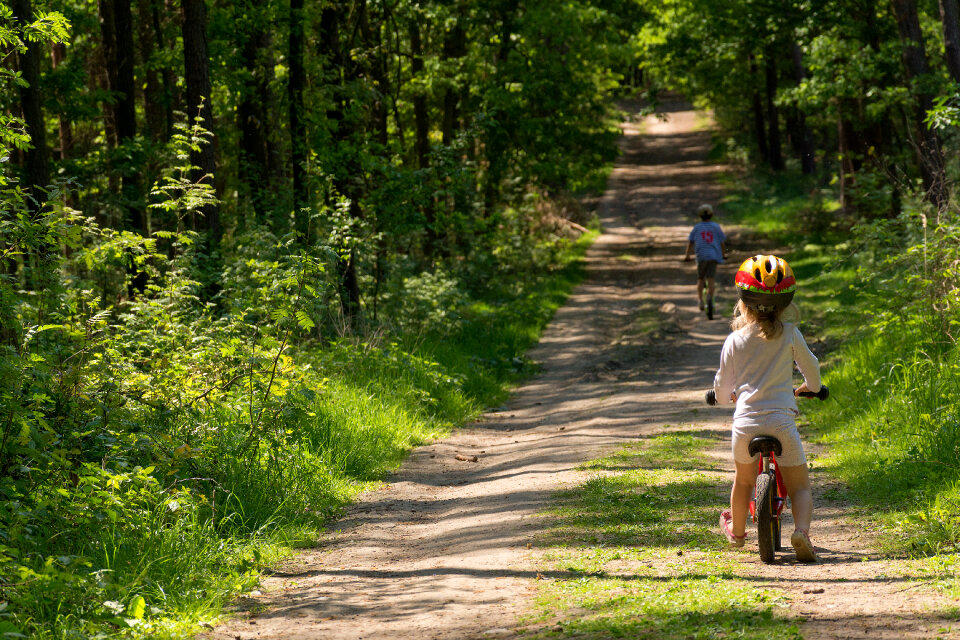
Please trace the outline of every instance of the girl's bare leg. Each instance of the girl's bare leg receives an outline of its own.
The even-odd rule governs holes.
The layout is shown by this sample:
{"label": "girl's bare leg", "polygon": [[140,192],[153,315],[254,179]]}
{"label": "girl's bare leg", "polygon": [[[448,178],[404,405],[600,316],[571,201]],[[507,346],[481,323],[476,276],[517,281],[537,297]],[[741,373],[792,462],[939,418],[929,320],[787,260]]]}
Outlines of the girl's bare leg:
{"label": "girl's bare leg", "polygon": [[730,498],[730,502],[732,521],[732,530],[735,536],[745,536],[746,521],[749,510],[749,503],[752,497],[758,472],[758,464],[753,462],[745,464],[737,462],[735,466],[735,476]]}
{"label": "girl's bare leg", "polygon": [[781,467],[780,471],[792,503],[792,512],[796,528],[808,532],[811,524],[813,505],[808,469],[806,465],[796,465],[798,466]]}

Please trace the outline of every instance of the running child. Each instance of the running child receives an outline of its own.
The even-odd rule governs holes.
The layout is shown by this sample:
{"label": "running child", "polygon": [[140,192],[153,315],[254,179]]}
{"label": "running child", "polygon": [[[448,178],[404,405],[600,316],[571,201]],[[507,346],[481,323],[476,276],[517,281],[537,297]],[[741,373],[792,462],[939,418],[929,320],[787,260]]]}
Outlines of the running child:
{"label": "running child", "polygon": [[704,286],[708,287],[706,306],[708,319],[713,319],[714,307],[715,280],[717,265],[723,263],[726,254],[725,243],[725,236],[720,225],[712,221],[714,211],[712,206],[708,204],[701,204],[696,211],[702,221],[694,226],[689,235],[684,261],[690,261],[692,252],[696,254],[698,279],[697,284],[697,293],[699,309],[704,310],[705,305],[703,296]]}
{"label": "running child", "polygon": [[791,540],[799,562],[817,562],[818,558],[809,537],[813,503],[806,460],[794,417],[798,414],[792,380],[795,361],[805,381],[795,392],[819,392],[821,385],[819,364],[795,324],[781,318],[787,308],[797,311],[792,302],[796,288],[796,281],[791,268],[784,260],[772,255],[758,255],[748,259],[740,266],[735,279],[739,299],[731,326],[733,332],[726,338],[722,351],[720,366],[713,383],[718,404],[736,400],[732,432],[732,449],[735,462],[735,476],[730,498],[730,508],[720,514],[720,528],[732,547],[743,547],[746,536],[745,529],[749,505],[758,472],[758,455],[751,457],[748,451],[749,441],[757,435],[775,436],[782,443],[782,455],[778,456],[779,468],[790,498],[795,527]]}

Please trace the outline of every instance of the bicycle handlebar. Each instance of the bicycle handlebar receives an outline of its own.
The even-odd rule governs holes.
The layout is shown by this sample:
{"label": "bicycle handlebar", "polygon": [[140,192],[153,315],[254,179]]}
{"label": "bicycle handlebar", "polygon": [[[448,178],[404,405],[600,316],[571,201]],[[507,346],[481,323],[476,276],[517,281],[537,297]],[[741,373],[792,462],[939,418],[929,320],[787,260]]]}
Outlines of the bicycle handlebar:
{"label": "bicycle handlebar", "polygon": [[817,398],[821,400],[821,401],[826,400],[829,396],[829,391],[828,386],[822,385],[819,391],[815,393],[813,392],[803,392],[799,394],[798,393],[799,397],[810,398]]}
{"label": "bicycle handlebar", "polygon": [[[813,392],[803,392],[797,395],[806,398],[817,398],[822,401],[827,399],[829,396],[829,390],[827,386],[822,385],[819,391],[815,393]],[[715,390],[711,389],[705,393],[705,399],[708,405],[713,406],[717,404]]]}

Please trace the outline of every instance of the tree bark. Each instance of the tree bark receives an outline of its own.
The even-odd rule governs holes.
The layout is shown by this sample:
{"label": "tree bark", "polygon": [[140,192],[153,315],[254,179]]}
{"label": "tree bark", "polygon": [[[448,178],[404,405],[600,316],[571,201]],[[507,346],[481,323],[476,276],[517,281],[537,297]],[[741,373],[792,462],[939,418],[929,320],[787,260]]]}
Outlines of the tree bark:
{"label": "tree bark", "polygon": [[306,143],[306,129],[304,119],[304,101],[305,73],[303,55],[304,26],[303,21],[303,0],[290,0],[289,11],[289,39],[288,43],[289,57],[288,101],[289,105],[289,123],[291,139],[291,157],[293,180],[293,193],[297,231],[305,242],[309,242],[309,218],[303,210],[309,204],[306,179],[307,150]]}
{"label": "tree bark", "polygon": [[157,142],[166,140],[168,136],[167,120],[164,108],[165,100],[165,94],[159,71],[156,66],[155,54],[157,37],[151,0],[137,0],[138,26],[138,43],[141,60],[144,70],[143,104],[145,117],[146,133],[153,140]]}
{"label": "tree bark", "polygon": [[[759,90],[753,89],[751,97],[751,106],[753,117],[753,121],[754,135],[756,140],[758,152],[761,158],[765,163],[769,162],[770,157],[767,142],[767,138],[762,99]],[[757,74],[755,59],[754,55],[750,54],[748,58],[748,70],[751,77],[755,79]],[[755,87],[757,83],[756,79],[753,83]]]}
{"label": "tree bark", "polygon": [[[415,140],[414,147],[418,168],[423,169],[429,167],[429,125],[427,109],[427,99],[422,88],[417,88],[413,98],[413,105],[415,124]],[[424,70],[423,54],[419,21],[418,16],[410,20],[409,32],[411,51],[411,67],[412,79],[415,83]]]}
{"label": "tree bark", "polygon": [[838,128],[837,135],[838,140],[839,166],[840,174],[839,185],[840,205],[845,210],[852,210],[851,196],[850,192],[853,182],[854,171],[848,141],[848,136],[849,124],[845,122],[842,112],[838,116],[837,124]]}
{"label": "tree bark", "polygon": [[387,63],[382,40],[382,29],[380,25],[371,25],[370,18],[370,5],[364,1],[363,8],[358,17],[359,27],[363,42],[363,46],[369,53],[365,74],[369,76],[372,86],[373,92],[371,108],[371,127],[375,134],[375,139],[381,147],[386,147],[389,138],[387,98],[390,90],[390,83],[386,67]]}
{"label": "tree bark", "polygon": [[[60,159],[67,160],[70,156],[70,151],[73,145],[73,134],[71,121],[61,112],[58,119],[58,131]],[[51,59],[52,69],[56,70],[65,60],[67,53],[66,45],[62,43],[53,43],[51,50]]]}
{"label": "tree bark", "polygon": [[[801,161],[802,173],[806,175],[812,174],[815,170],[815,146],[813,134],[806,122],[806,113],[801,109],[797,109],[796,120],[796,128],[798,137],[797,144],[797,150]],[[792,59],[795,81],[799,86],[807,76],[803,64],[803,55],[801,47],[796,41],[792,43]]]}
{"label": "tree bark", "polygon": [[[31,146],[25,153],[26,190],[30,197],[27,204],[32,211],[38,211],[45,200],[43,191],[49,183],[49,160],[46,139],[46,129],[39,86],[40,72],[40,51],[41,43],[25,41],[26,50],[17,54],[18,67],[27,86],[19,87],[22,116],[31,139]],[[15,19],[23,26],[34,22],[34,14],[30,0],[13,0],[12,8]]]}
{"label": "tree bark", "polygon": [[952,79],[955,83],[960,83],[960,7],[958,7],[958,0],[939,0],[939,6],[944,40],[946,64]]}
{"label": "tree bark", "polygon": [[[926,115],[933,107],[933,97],[927,91],[920,91],[915,93],[915,109],[914,122],[918,143],[918,164],[928,200],[942,210],[947,204],[948,193],[945,181],[944,161],[939,137],[936,132],[925,124]],[[922,36],[915,0],[891,0],[903,47],[903,60],[908,81],[912,84],[918,79],[930,73]]]}
{"label": "tree bark", "polygon": [[[505,162],[506,151],[511,137],[511,123],[501,121],[496,131],[487,131],[484,141],[487,162],[486,181],[483,191],[483,211],[486,216],[492,215],[501,195],[501,183],[506,171]],[[495,57],[496,73],[499,86],[505,86],[509,80],[506,69],[513,43],[514,26],[519,6],[519,0],[507,0],[499,10],[500,26],[498,35],[500,44]],[[492,117],[496,120],[499,114],[493,112]]]}
{"label": "tree bark", "polygon": [[116,66],[115,83],[111,88],[115,93],[115,106],[117,133],[120,142],[133,139],[136,134],[136,126],[133,27],[130,0],[113,0],[113,15],[115,34],[115,60]]}
{"label": "tree bark", "polygon": [[[180,95],[173,70],[166,64],[160,74],[162,82],[164,99],[163,104],[166,123],[166,138],[173,131],[174,121],[174,104],[181,104]],[[173,0],[153,0],[151,10],[154,32],[156,39],[156,47],[161,50],[169,48],[163,37],[164,20],[161,19],[160,2],[164,1],[165,15],[182,21],[182,13],[175,10],[172,4]]]}
{"label": "tree bark", "polygon": [[[134,57],[133,24],[130,0],[113,0],[113,13],[116,42],[116,85],[114,86],[116,102],[114,106],[118,140],[119,144],[129,143],[136,137],[136,94],[134,74],[135,62]],[[146,233],[144,212],[138,177],[138,160],[134,155],[134,160],[122,167],[122,191],[124,203],[127,213],[127,223],[132,230],[142,234]]]}
{"label": "tree bark", "polygon": [[[453,141],[457,127],[459,106],[458,91],[456,87],[450,86],[445,89],[443,102],[442,141],[445,146],[449,146]],[[466,41],[465,32],[460,22],[463,16],[459,16],[456,23],[445,36],[443,47],[443,60],[450,65],[454,60],[458,61],[466,55]]]}
{"label": "tree bark", "polygon": [[[103,69],[106,82],[106,90],[111,93],[115,91],[118,81],[116,76],[117,72],[117,50],[116,33],[113,0],[98,0],[98,13],[101,36],[101,48],[103,59]],[[116,118],[116,109],[110,103],[104,102],[103,108],[105,135],[109,146],[116,146],[118,142],[118,136]]]}
{"label": "tree bark", "polygon": [[778,81],[777,65],[773,52],[773,47],[768,47],[764,54],[765,62],[766,108],[768,131],[769,165],[775,171],[782,171],[785,167],[782,151],[779,117],[778,110],[775,103]]}
{"label": "tree bark", "polygon": [[266,213],[266,204],[265,199],[268,189],[268,178],[266,168],[268,163],[265,125],[267,117],[263,100],[263,86],[266,72],[260,60],[260,52],[267,46],[268,38],[265,30],[259,24],[251,34],[247,34],[242,46],[242,53],[246,75],[243,91],[237,112],[238,126],[241,136],[239,165],[241,178],[247,189],[257,220],[264,221]]}
{"label": "tree bark", "polygon": [[[183,21],[182,32],[184,51],[185,77],[187,110],[191,125],[200,121],[202,127],[212,134],[214,129],[211,95],[211,87],[206,29],[206,11],[205,0],[182,0]],[[196,180],[204,180],[215,187],[216,159],[213,139],[193,154],[191,160],[199,168],[194,176]],[[219,246],[221,231],[218,206],[208,205],[202,209],[203,219],[202,228],[206,231],[210,250],[214,250]],[[196,221],[196,228],[202,226]]]}
{"label": "tree bark", "polygon": [[[353,134],[353,125],[347,121],[344,87],[355,75],[354,63],[344,53],[344,46],[340,39],[341,28],[345,34],[349,31],[341,25],[343,7],[336,1],[322,10],[320,22],[320,53],[324,62],[324,69],[327,80],[333,87],[334,97],[326,115],[333,128],[334,158],[341,157],[340,146],[348,144]],[[334,247],[338,250],[337,273],[341,313],[351,327],[356,328],[360,322],[361,298],[354,250],[344,252],[342,247]],[[349,179],[353,166],[339,166],[334,169],[334,186],[337,192],[350,198],[350,216],[360,218],[359,195]],[[361,2],[360,11],[365,11],[365,2]]]}

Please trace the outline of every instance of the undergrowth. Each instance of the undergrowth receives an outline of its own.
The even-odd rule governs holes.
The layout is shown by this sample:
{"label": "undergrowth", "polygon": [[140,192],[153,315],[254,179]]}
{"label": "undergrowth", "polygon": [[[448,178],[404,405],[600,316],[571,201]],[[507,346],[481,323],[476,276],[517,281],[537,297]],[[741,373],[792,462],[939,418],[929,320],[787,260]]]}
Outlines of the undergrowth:
{"label": "undergrowth", "polygon": [[[304,247],[264,231],[234,238],[233,259],[225,263],[215,303],[195,277],[199,239],[191,230],[157,234],[151,239],[104,229],[63,208],[42,219],[18,218],[14,236],[25,244],[46,233],[71,247],[66,258],[57,253],[32,276],[38,284],[29,292],[15,292],[11,278],[0,277],[0,328],[5,332],[0,359],[0,427],[0,636],[45,638],[184,637],[218,615],[227,599],[257,584],[261,570],[296,547],[309,545],[357,493],[377,485],[411,448],[441,436],[502,400],[512,383],[536,368],[522,356],[582,275],[581,259],[595,232],[571,241],[536,225],[540,215],[532,203],[504,214],[479,259],[396,282],[382,296],[381,322],[351,334],[336,324],[336,256],[325,247]],[[179,166],[157,188],[163,208],[200,207],[213,197],[208,185],[183,180],[187,169]],[[129,263],[151,275],[143,292],[114,304],[106,303],[99,284],[104,272]],[[187,157],[192,133],[184,129],[178,156]]]}

